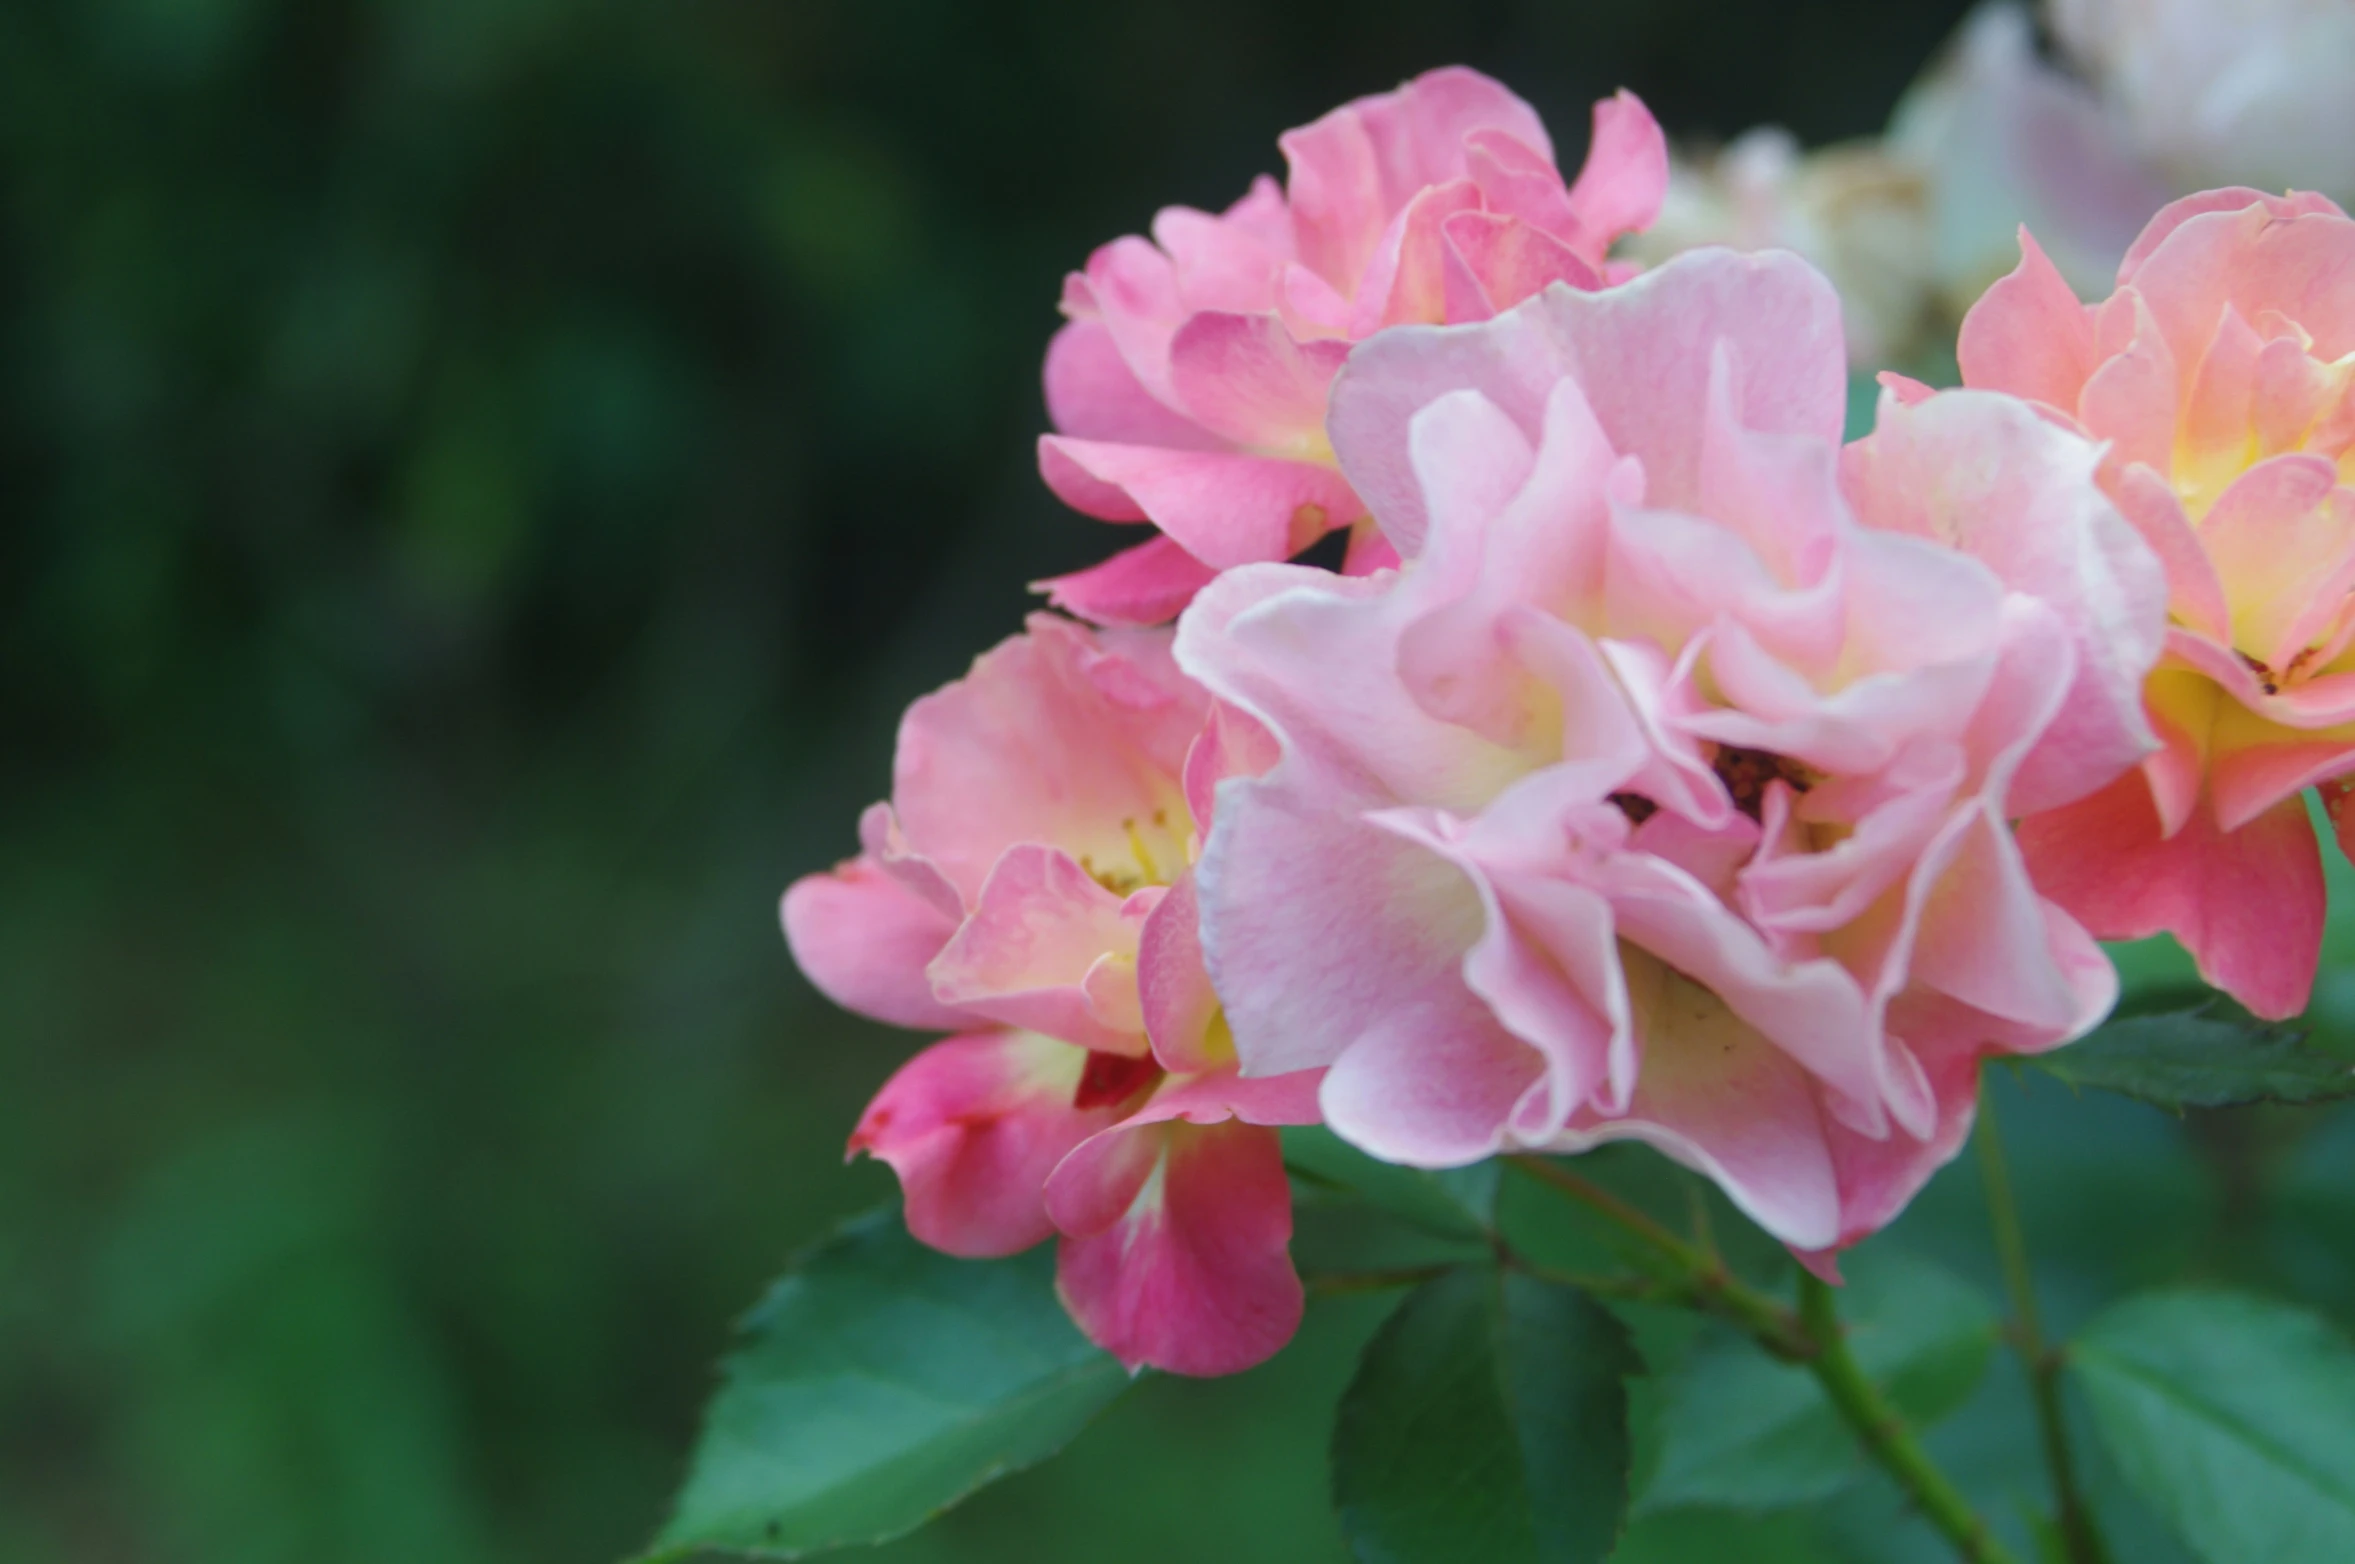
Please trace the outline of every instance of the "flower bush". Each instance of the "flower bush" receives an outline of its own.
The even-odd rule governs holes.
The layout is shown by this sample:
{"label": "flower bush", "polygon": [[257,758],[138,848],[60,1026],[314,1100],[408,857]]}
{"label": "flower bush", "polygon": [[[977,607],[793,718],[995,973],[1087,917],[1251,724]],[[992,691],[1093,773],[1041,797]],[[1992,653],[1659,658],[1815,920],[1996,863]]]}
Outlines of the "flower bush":
{"label": "flower bush", "polygon": [[[1310,1291],[1413,1290],[1368,1346],[1336,1421],[1333,1488],[1349,1543],[1364,1559],[1600,1561],[1615,1549],[1639,1472],[1627,1381],[1645,1371],[1625,1304],[1680,1306],[1728,1325],[1784,1368],[1694,1354],[1654,1423],[1646,1503],[1795,1501],[1846,1480],[1848,1434],[1961,1559],[2021,1558],[1914,1432],[1958,1364],[1974,1379],[1999,1332],[2019,1350],[2052,1492],[2030,1518],[2041,1559],[2117,1560],[2078,1472],[2063,1386],[2092,1401],[2112,1458],[2182,1539],[2219,1564],[2355,1558],[2355,1347],[2282,1305],[2196,1292],[2127,1299],[2060,1346],[2046,1340],[2001,1147],[1981,1139],[2010,1319],[1868,1247],[1972,1134],[1990,1060],[2184,1109],[2355,1096],[2355,1065],[2220,1007],[2109,1019],[2121,982],[2099,940],[2175,933],[2212,983],[2263,1019],[2298,1013],[2312,988],[2326,900],[2302,791],[2319,783],[2345,842],[2355,780],[2355,224],[2320,195],[2206,191],[2152,217],[2105,302],[2083,305],[2035,241],[1962,322],[1957,390],[1885,374],[1870,429],[1853,440],[1843,297],[1805,258],[1654,242],[1646,270],[1611,251],[1661,209],[1665,143],[1634,97],[1600,103],[1584,171],[1565,183],[1535,113],[1486,76],[1445,69],[1286,135],[1288,170],[1218,217],[1174,208],[1070,278],[1046,369],[1045,481],[1083,512],[1158,529],[1150,541],[1044,585],[1053,606],[902,720],[890,796],[860,819],[858,856],[790,887],[782,921],[802,971],[843,1007],[942,1035],[887,1080],[849,1138],[896,1173],[903,1201],[811,1255],[762,1306],[659,1557],[711,1545],[779,1555],[890,1536],[1001,1472],[1049,1453],[1143,1368],[1212,1377],[1259,1365],[1295,1335]],[[1295,1197],[1362,1203],[1422,1236],[1417,1261],[1301,1275],[1293,1259]],[[1582,1209],[1622,1269],[1558,1264],[1504,1197],[1505,1171]],[[2047,150],[2080,145],[2082,99],[1983,91],[1971,100]],[[1686,1231],[1613,1182],[1610,1146],[1637,1142],[1688,1177]],[[1797,1269],[1795,1303],[1718,1239],[1709,1186]],[[1978,67],[2026,59],[2016,18],[1979,24]],[[1339,570],[1290,558],[1337,527],[1353,533]],[[1839,1288],[1885,1328],[1851,1343]]]}

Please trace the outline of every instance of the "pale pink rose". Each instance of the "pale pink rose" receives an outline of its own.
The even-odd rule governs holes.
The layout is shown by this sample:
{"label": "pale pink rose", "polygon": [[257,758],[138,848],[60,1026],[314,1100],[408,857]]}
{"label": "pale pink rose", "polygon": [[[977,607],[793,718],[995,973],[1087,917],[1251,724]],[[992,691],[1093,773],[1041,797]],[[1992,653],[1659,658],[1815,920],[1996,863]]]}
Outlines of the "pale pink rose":
{"label": "pale pink rose", "polygon": [[1874,445],[1842,466],[1845,363],[1837,297],[1797,256],[1697,251],[1603,294],[1554,289],[1481,326],[1395,330],[1358,348],[1335,389],[1332,428],[1344,469],[1408,562],[1363,580],[1270,563],[1222,576],[1179,622],[1180,665],[1275,734],[1282,758],[1262,776],[1228,783],[1196,878],[1208,966],[1249,1075],[1328,1068],[1320,1093],[1327,1123],[1378,1157],[1426,1166],[1640,1139],[1712,1177],[1759,1223],[1815,1263],[1891,1219],[1967,1133],[1981,1057],[2051,1049],[2094,1025],[2116,994],[2110,963],[2074,920],[2036,895],[2005,822],[2021,800],[2083,797],[2148,750],[2134,695],[2160,637],[2160,572],[2093,482],[2097,451],[2012,399],[1958,391],[1914,407],[1889,398]]}
{"label": "pale pink rose", "polygon": [[[2173,932],[2198,960],[2203,976],[2264,1017],[2285,1017],[2304,1009],[2316,971],[2325,910],[2323,871],[2301,792],[2355,772],[2355,495],[2348,482],[2355,437],[2355,223],[2324,197],[2221,190],[2190,197],[2161,211],[2127,255],[2110,299],[2082,306],[2024,231],[2022,263],[1971,309],[1958,349],[1965,382],[2032,398],[2051,420],[2108,443],[2104,485],[2165,563],[2170,593],[2166,654],[2145,685],[2146,708],[2164,748],[2099,796],[2023,822],[2021,836],[2041,888],[2105,939]],[[2345,847],[2352,822],[2326,787]]]}
{"label": "pale pink rose", "polygon": [[[1331,529],[1358,523],[1365,510],[1336,467],[1325,435],[1326,389],[1353,342],[1398,323],[1480,321],[1557,281],[1591,290],[1611,277],[1610,244],[1657,212],[1667,177],[1665,140],[1643,104],[1625,91],[1595,105],[1593,144],[1576,183],[1565,186],[1537,114],[1500,84],[1466,68],[1430,71],[1393,92],[1360,99],[1280,138],[1289,174],[1285,187],[1264,176],[1222,215],[1172,206],[1156,216],[1152,239],[1128,236],[1101,247],[1064,286],[1068,320],[1046,355],[1045,396],[1057,433],[1040,440],[1041,475],[1067,504],[1106,521],[1153,524],[1159,535],[1098,567],[1042,584],[1056,604],[1104,624],[1147,624],[1169,619],[1220,569],[1292,556]],[[1353,549],[1360,568],[1391,561],[1377,536],[1362,530]]]}
{"label": "pale pink rose", "polygon": [[1233,1373],[1274,1353],[1297,1327],[1303,1296],[1288,1256],[1290,1205],[1274,1125],[1315,1121],[1315,1075],[1244,1080],[1201,960],[1191,868],[1216,783],[1273,759],[1264,734],[1241,714],[1220,711],[1172,663],[1169,631],[1094,631],[1045,614],[980,660],[967,678],[915,703],[901,725],[893,799],[866,812],[860,857],[797,882],[783,898],[783,923],[795,957],[818,988],[846,1007],[894,1024],[960,1033],[917,1054],[876,1096],[849,1142],[895,1168],[911,1233],[959,1256],[1005,1255],[1060,1234],[1059,1289],[1083,1330],[1126,1362],[1191,1374]]}

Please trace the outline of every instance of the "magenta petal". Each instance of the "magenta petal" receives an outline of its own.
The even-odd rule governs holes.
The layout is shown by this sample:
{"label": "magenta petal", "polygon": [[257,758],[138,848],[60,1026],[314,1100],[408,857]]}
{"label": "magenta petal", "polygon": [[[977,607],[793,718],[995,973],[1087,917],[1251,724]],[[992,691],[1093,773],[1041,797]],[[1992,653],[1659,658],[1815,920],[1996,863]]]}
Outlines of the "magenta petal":
{"label": "magenta petal", "polygon": [[1271,1357],[1295,1334],[1303,1309],[1303,1289],[1287,1255],[1291,1231],[1290,1192],[1275,1131],[1233,1121],[1209,1125],[1171,1122],[1115,1127],[1073,1151],[1049,1180],[1047,1200],[1065,1234],[1059,1251],[1058,1291],[1082,1331],[1133,1369],[1145,1364],[1192,1377],[1236,1373]]}
{"label": "magenta petal", "polygon": [[2162,839],[2148,787],[2139,773],[2131,773],[2104,791],[2073,805],[2022,821],[2018,838],[2039,890],[2102,939],[2130,939],[2172,932],[2193,955],[2204,978],[2262,1017],[2284,1019],[2305,1009],[2317,968],[2326,904],[2319,851],[2301,798],[2287,799],[2229,835],[2218,829],[2208,809],[2194,809],[2177,835]]}
{"label": "magenta petal", "polygon": [[1305,268],[1346,298],[1371,257],[1390,213],[1376,150],[1355,105],[1347,105],[1278,138],[1287,163],[1286,185],[1300,261]]}
{"label": "magenta petal", "polygon": [[1021,1032],[987,1032],[950,1038],[923,1051],[895,1074],[867,1109],[849,1143],[850,1153],[868,1152],[893,1167],[903,1187],[908,1228],[919,1240],[951,1254],[979,1258],[1016,1253],[1049,1236],[1054,1230],[1041,1195],[1049,1175],[1074,1147],[1117,1120],[1117,1108],[1078,1110],[1071,1105],[1087,1056],[1082,1049]]}
{"label": "magenta petal", "polygon": [[1046,593],[1050,604],[1098,624],[1116,626],[1148,626],[1171,621],[1217,573],[1165,536],[1156,535],[1146,543],[1126,549],[1100,564],[1078,572],[1033,583],[1032,590]]}
{"label": "magenta petal", "polygon": [[861,857],[797,881],[782,898],[781,917],[789,947],[811,983],[837,1005],[894,1025],[946,1031],[969,1023],[974,1018],[936,1000],[924,969],[956,930],[956,921],[894,879],[871,859]]}

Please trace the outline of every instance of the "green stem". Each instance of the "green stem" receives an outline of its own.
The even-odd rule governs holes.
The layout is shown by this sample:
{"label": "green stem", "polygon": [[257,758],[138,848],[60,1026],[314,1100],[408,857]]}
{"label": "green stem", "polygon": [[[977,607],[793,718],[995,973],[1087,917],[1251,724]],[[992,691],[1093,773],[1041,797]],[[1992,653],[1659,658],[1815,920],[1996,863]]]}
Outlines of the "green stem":
{"label": "green stem", "polygon": [[1930,1523],[1946,1537],[1967,1564],[2018,1564],[1923,1448],[1914,1432],[1862,1370],[1848,1346],[1831,1289],[1811,1274],[1801,1273],[1801,1307],[1797,1312],[1733,1276],[1716,1254],[1683,1238],[1621,1198],[1550,1160],[1531,1155],[1506,1158],[1508,1165],[1598,1213],[1637,1241],[1637,1252],[1655,1282],[1656,1296],[1719,1316],[1742,1328],[1772,1355],[1807,1366],[1866,1451],[1890,1474]]}
{"label": "green stem", "polygon": [[2070,1564],[2109,1564],[2109,1554],[2078,1487],[2062,1406],[2060,1383],[2061,1354],[2046,1343],[2025,1239],[1997,1125],[1992,1093],[1982,1084],[1975,1138],[1995,1243],[2013,1316],[2008,1336],[2023,1365],[2031,1390],[2043,1452],[2052,1482],[2061,1536]]}
{"label": "green stem", "polygon": [[1814,1350],[1795,1314],[1784,1304],[1734,1277],[1718,1256],[1683,1238],[1621,1198],[1556,1163],[1538,1156],[1507,1157],[1508,1165],[1597,1212],[1639,1241],[1637,1256],[1655,1278],[1655,1297],[1711,1313],[1741,1328],[1773,1355],[1791,1361],[1804,1361]]}
{"label": "green stem", "polygon": [[1964,1497],[1931,1459],[1914,1432],[1865,1374],[1847,1344],[1832,1288],[1811,1273],[1801,1272],[1801,1319],[1818,1350],[1808,1365],[1832,1403],[1873,1458],[1890,1474],[1926,1518],[1969,1564],[2016,1564],[2014,1557],[1992,1534]]}

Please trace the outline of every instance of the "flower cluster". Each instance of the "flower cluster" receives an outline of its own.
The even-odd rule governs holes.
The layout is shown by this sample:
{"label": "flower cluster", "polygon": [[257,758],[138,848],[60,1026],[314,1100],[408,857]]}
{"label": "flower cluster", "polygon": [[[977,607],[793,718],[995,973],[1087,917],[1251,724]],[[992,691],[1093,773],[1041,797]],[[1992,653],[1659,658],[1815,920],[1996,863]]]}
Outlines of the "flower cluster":
{"label": "flower cluster", "polygon": [[1075,1319],[1124,1360],[1199,1374],[1227,1373],[1263,1358],[1292,1335],[1303,1299],[1287,1256],[1291,1202],[1273,1125],[1315,1121],[1315,1074],[1244,1078],[1202,968],[1191,867],[1217,782],[1266,749],[1246,719],[1221,713],[1172,664],[1168,630],[1093,631],[1043,614],[1021,635],[980,658],[969,677],[915,704],[901,726],[892,800],[866,812],[859,858],[795,884],[783,902],[786,935],[805,973],[837,1003],[890,1023],[957,1033],[904,1066],[868,1108],[849,1144],[889,1162],[903,1181],[910,1231],[946,1252],[979,1258],[1013,1253],[1060,1234],[1060,1288]]}
{"label": "flower cluster", "polygon": [[[1103,624],[1166,621],[1221,569],[1296,555],[1329,530],[1364,521],[1367,510],[1335,465],[1325,431],[1327,389],[1354,342],[1399,324],[1481,321],[1553,284],[1596,289],[1614,275],[1610,245],[1656,215],[1669,177],[1664,135],[1640,102],[1625,92],[1594,107],[1592,148],[1576,183],[1564,184],[1545,128],[1530,107],[1491,79],[1461,68],[1432,71],[1391,93],[1358,100],[1280,138],[1290,173],[1284,188],[1264,177],[1223,215],[1171,207],[1155,218],[1153,241],[1131,235],[1101,247],[1064,285],[1065,326],[1049,346],[1044,383],[1055,434],[1040,439],[1040,473],[1073,508],[1110,522],[1150,522],[1160,534],[1092,569],[1044,584],[1056,605]],[[1367,528],[1352,553],[1359,569],[1397,562]]]}
{"label": "flower cluster", "polygon": [[2321,782],[2344,847],[2355,824],[2340,780],[2355,764],[2355,334],[2355,223],[2324,197],[2222,189],[2175,202],[2156,216],[2124,259],[2115,293],[2099,305],[2081,305],[2029,236],[2020,268],[1989,291],[1965,320],[1958,350],[1965,382],[2025,397],[2053,421],[2107,443],[2102,482],[2165,565],[2170,609],[2165,655],[2145,687],[2149,716],[2164,747],[2097,796],[2025,822],[2021,837],[2048,891],[2106,939],[2171,931],[2198,957],[2203,975],[2264,1017],[2287,1017],[2304,1009],[2319,959],[2325,904],[2322,870],[2301,792]]}
{"label": "flower cluster", "polygon": [[1379,1156],[1427,1166],[1640,1138],[1713,1176],[1758,1223],[1804,1254],[1834,1249],[1883,1224],[1952,1151],[1969,1120],[1981,1054],[2048,1049],[2089,1029],[2115,997],[2109,965],[2075,921],[2038,897],[2005,824],[2010,814],[2092,793],[2147,749],[2136,687],[2158,644],[2163,587],[2146,551],[2093,485],[2096,449],[2011,400],[1964,392],[1884,410],[1881,430],[1841,458],[1845,387],[1837,297],[1795,258],[1700,251],[1604,294],[1551,292],[1481,328],[1395,332],[1359,350],[1336,391],[1332,430],[1342,463],[1410,564],[1362,585],[1285,565],[1233,571],[1199,600],[1178,633],[1181,665],[1277,734],[1284,756],[1266,775],[1231,786],[1198,880],[1209,965],[1248,1070],[1330,1067],[1320,1098],[1334,1128]]}
{"label": "flower cluster", "polygon": [[[2220,983],[2269,1016],[2296,1010],[2311,980],[2321,889],[2297,790],[2355,767],[2355,501],[2339,465],[2355,438],[2355,225],[2323,199],[2219,191],[2169,207],[2134,246],[2110,301],[2082,306],[2038,248],[1970,314],[1956,391],[1889,377],[1872,433],[1849,444],[1842,297],[1795,254],[1656,250],[1649,270],[1612,258],[1613,241],[1658,214],[1667,170],[1659,129],[1627,94],[1598,105],[1585,171],[1565,182],[1535,114],[1486,77],[1450,69],[1284,136],[1289,171],[1218,217],[1174,208],[1073,275],[1047,365],[1046,482],[1083,512],[1159,529],[1150,541],[1046,586],[1056,607],[905,716],[890,797],[862,819],[859,856],[788,891],[783,921],[802,969],[839,1004],[897,1025],[948,1033],[891,1077],[850,1139],[898,1172],[913,1233],[952,1254],[997,1256],[1055,1238],[1063,1300],[1087,1334],[1132,1365],[1224,1374],[1275,1352],[1302,1312],[1279,1127],[1320,1122],[1376,1158],[1428,1168],[1634,1139],[1700,1172],[1819,1273],[1897,1214],[1968,1132],[1982,1060],[2063,1046],[2104,1017],[2118,984],[2095,939],[2174,929]],[[1343,570],[1286,562],[1323,532],[1354,529]]]}

